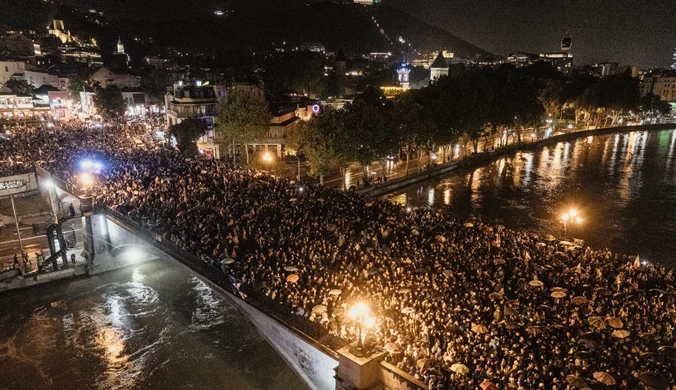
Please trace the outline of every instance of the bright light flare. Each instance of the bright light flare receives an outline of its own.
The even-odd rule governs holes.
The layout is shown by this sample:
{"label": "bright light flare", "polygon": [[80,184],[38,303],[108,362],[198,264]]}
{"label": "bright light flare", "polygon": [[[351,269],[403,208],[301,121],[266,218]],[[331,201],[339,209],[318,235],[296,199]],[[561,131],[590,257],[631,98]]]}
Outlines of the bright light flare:
{"label": "bright light flare", "polygon": [[79,177],[80,182],[85,186],[91,186],[94,182],[94,180],[91,174],[87,173],[81,173]]}
{"label": "bright light flare", "polygon": [[369,321],[371,310],[368,305],[364,302],[357,302],[349,309],[348,315],[354,320],[359,320],[364,322],[364,326]]}

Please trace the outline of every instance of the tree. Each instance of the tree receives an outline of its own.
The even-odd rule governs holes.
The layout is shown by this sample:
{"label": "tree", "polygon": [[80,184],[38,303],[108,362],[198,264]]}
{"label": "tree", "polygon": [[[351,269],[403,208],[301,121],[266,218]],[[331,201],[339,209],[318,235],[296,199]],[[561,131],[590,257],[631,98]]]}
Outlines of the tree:
{"label": "tree", "polygon": [[9,89],[10,89],[13,94],[24,96],[33,96],[33,85],[24,80],[10,79],[4,83],[4,86]]}
{"label": "tree", "polygon": [[177,139],[177,148],[187,155],[193,155],[197,154],[196,140],[205,134],[207,130],[206,123],[199,119],[185,119],[179,123],[172,125],[169,129],[169,134]]}
{"label": "tree", "polygon": [[161,69],[156,68],[144,76],[140,78],[140,87],[142,91],[146,93],[154,104],[162,104],[164,101],[164,97],[168,85],[171,85],[172,81],[168,73]]}
{"label": "tree", "polygon": [[639,108],[640,112],[649,117],[657,116],[660,115],[664,116],[669,115],[672,109],[671,105],[667,102],[661,100],[660,96],[649,93],[648,94],[640,98],[639,104]]}
{"label": "tree", "polygon": [[85,87],[89,85],[89,80],[87,76],[80,74],[75,74],[70,77],[68,89],[72,100],[76,103],[80,103],[80,92],[82,92]]}
{"label": "tree", "polygon": [[240,89],[231,89],[226,99],[221,102],[219,115],[216,121],[216,127],[217,135],[227,142],[232,146],[233,162],[235,153],[234,146],[237,140],[244,146],[247,164],[249,164],[249,160],[248,144],[258,139],[265,138],[269,131],[269,124],[271,116],[267,102],[262,98]]}
{"label": "tree", "polygon": [[105,88],[98,86],[96,88],[93,100],[99,114],[106,120],[116,119],[123,116],[126,110],[126,106],[120,89],[114,85],[110,85]]}
{"label": "tree", "polygon": [[332,110],[329,110],[307,122],[301,123],[292,130],[287,139],[287,145],[291,148],[295,149],[302,153],[306,158],[310,175],[317,176],[320,178],[320,183],[323,183],[323,176],[335,168],[341,169],[341,175],[348,164],[342,164],[343,160],[339,154],[342,149],[339,144],[343,142],[341,137],[344,133],[344,113]]}

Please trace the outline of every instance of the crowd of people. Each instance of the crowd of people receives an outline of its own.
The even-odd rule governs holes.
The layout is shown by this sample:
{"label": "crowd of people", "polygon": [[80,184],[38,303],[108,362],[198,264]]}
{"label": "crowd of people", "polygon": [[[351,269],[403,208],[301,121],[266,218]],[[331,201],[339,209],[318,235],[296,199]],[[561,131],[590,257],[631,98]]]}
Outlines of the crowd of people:
{"label": "crowd of people", "polygon": [[638,260],[601,250],[563,243],[548,237],[491,226],[479,220],[460,221],[438,209],[410,209],[382,200],[310,184],[303,184],[197,156],[188,156],[154,141],[153,127],[142,124],[114,124],[100,128],[67,126],[14,135],[0,146],[4,158],[19,153],[76,187],[83,158],[105,162],[96,171],[96,183],[91,189],[98,203],[121,212],[157,234],[201,258],[283,305],[291,312],[318,323],[333,334],[353,342],[358,328],[347,312],[356,301],[368,302],[376,322],[366,333],[365,344],[375,351],[385,351],[387,361],[425,383],[431,389],[475,389],[479,388],[522,389],[567,389],[599,386],[620,389],[676,387],[676,293],[673,270],[654,264],[641,264]]}

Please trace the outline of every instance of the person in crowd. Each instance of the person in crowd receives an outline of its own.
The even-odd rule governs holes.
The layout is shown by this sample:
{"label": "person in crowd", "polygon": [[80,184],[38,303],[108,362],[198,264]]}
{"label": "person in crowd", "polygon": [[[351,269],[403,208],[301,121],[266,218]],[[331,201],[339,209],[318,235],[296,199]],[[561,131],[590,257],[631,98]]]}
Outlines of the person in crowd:
{"label": "person in crowd", "polygon": [[675,353],[676,293],[673,270],[654,264],[641,264],[630,257],[599,249],[560,243],[552,238],[485,224],[480,218],[463,222],[439,209],[408,209],[384,200],[310,184],[292,184],[289,180],[202,157],[189,157],[154,140],[153,133],[142,123],[129,124],[119,123],[100,129],[70,123],[50,129],[14,133],[11,142],[0,143],[0,152],[6,160],[17,153],[53,174],[62,182],[77,189],[84,159],[102,161],[101,167],[87,168],[96,178],[92,191],[97,209],[113,210],[237,282],[238,291],[252,299],[259,296],[277,303],[286,311],[322,326],[329,334],[352,342],[357,336],[357,328],[347,313],[355,301],[368,301],[376,320],[367,337],[376,350],[386,351],[386,360],[434,389],[474,390],[487,380],[504,389],[571,389],[575,380],[592,383],[605,374],[618,384],[615,388],[642,389],[641,373],[653,372],[668,385],[676,385]]}

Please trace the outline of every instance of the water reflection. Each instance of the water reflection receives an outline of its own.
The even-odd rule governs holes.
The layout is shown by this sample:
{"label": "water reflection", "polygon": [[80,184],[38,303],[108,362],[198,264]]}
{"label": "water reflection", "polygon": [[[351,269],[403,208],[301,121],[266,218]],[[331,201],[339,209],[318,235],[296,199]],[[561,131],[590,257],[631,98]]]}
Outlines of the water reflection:
{"label": "water reflection", "polygon": [[404,199],[411,206],[431,206],[444,208],[464,218],[474,216],[515,228],[541,231],[556,234],[563,233],[559,217],[564,209],[577,206],[584,215],[584,224],[569,230],[572,235],[584,238],[593,247],[607,247],[620,252],[637,254],[655,261],[671,262],[676,256],[676,165],[673,158],[676,145],[676,130],[657,132],[638,132],[589,137],[570,142],[564,142],[533,152],[523,152],[501,158],[492,163],[471,171],[459,171],[437,180],[409,187],[390,196],[401,204]]}
{"label": "water reflection", "polygon": [[220,389],[305,389],[305,385],[248,321],[205,284],[172,261],[159,261],[86,279],[60,282],[40,287],[40,294],[32,294],[29,290],[0,295],[0,389],[165,389],[169,388]]}

